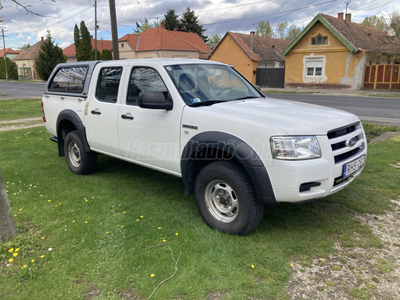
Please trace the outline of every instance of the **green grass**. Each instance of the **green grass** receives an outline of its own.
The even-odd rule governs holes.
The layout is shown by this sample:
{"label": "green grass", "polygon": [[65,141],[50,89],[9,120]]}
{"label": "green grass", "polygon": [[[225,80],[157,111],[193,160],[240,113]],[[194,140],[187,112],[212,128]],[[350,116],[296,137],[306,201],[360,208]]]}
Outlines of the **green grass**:
{"label": "green grass", "polygon": [[17,119],[37,117],[42,117],[41,104],[41,99],[13,99],[11,100],[0,100],[0,121],[4,121]]}
{"label": "green grass", "polygon": [[[284,204],[266,207],[264,217],[259,226],[247,236],[242,237],[223,234],[206,226],[197,211],[193,197],[185,197],[181,179],[105,156],[99,156],[97,172],[89,176],[79,176],[70,172],[63,158],[58,157],[56,144],[49,141],[49,134],[42,128],[0,133],[0,166],[19,233],[16,238],[0,246],[0,299],[90,299],[94,298],[105,299],[147,299],[159,283],[174,273],[175,262],[178,258],[176,275],[161,285],[151,299],[205,299],[216,293],[224,294],[223,299],[287,299],[286,286],[292,270],[290,263],[295,260],[305,262],[312,257],[326,257],[333,252],[333,244],[338,240],[346,247],[383,247],[369,228],[353,218],[355,213],[381,213],[390,208],[390,199],[399,197],[400,172],[389,164],[399,161],[400,142],[390,141],[370,146],[366,169],[349,187],[327,198],[304,204]],[[18,247],[18,255],[11,264],[7,262]]]}
{"label": "green grass", "polygon": [[369,142],[376,137],[382,135],[383,133],[391,131],[394,132],[400,131],[400,128],[396,127],[398,126],[387,126],[379,125],[368,123],[363,123],[364,130],[366,134],[368,142]]}

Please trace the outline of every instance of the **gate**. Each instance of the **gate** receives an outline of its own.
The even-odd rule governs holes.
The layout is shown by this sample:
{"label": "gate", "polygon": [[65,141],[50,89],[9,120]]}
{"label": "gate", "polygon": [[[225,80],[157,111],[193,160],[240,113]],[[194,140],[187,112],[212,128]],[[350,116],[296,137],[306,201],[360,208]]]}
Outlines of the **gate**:
{"label": "gate", "polygon": [[280,88],[284,88],[284,84],[285,70],[284,68],[257,68],[256,79],[256,85],[258,85],[261,87]]}
{"label": "gate", "polygon": [[400,65],[396,64],[391,65],[385,65],[367,66],[365,71],[364,80],[364,90],[400,90],[400,78],[399,73]]}

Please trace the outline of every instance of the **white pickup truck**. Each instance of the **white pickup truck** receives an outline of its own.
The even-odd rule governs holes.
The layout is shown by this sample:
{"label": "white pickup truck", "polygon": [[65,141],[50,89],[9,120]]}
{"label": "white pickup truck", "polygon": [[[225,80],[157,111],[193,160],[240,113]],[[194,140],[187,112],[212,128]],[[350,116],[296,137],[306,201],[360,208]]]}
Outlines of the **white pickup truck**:
{"label": "white pickup truck", "polygon": [[177,176],[182,177],[186,195],[194,194],[199,212],[206,223],[211,227],[227,233],[243,235],[255,228],[263,217],[264,205],[282,202],[303,202],[325,197],[346,187],[362,170],[366,160],[367,148],[365,134],[359,119],[351,113],[318,106],[267,98],[234,69],[222,63],[200,60],[178,59],[147,59],[59,64],[54,70],[48,81],[42,102],[43,120],[52,140],[58,142],[58,155],[65,156],[69,169],[76,174],[88,174],[95,171],[98,153],[104,154]]}

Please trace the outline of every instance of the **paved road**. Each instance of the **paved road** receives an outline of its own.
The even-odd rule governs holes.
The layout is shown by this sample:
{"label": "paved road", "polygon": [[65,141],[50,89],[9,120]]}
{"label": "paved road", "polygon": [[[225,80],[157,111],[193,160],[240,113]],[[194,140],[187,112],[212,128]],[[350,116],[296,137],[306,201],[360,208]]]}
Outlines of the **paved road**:
{"label": "paved road", "polygon": [[276,98],[302,102],[319,105],[335,108],[351,112],[359,116],[361,120],[365,121],[382,123],[383,124],[400,126],[400,98],[378,97],[337,96],[327,95],[296,94],[280,94],[272,93],[266,95],[271,98]]}
{"label": "paved road", "polygon": [[[343,95],[339,96],[316,94],[318,95],[308,94],[286,94],[272,93],[267,95],[272,98],[286,99],[331,107],[351,112],[360,117],[362,121],[375,122],[390,125],[395,125],[400,127],[400,98],[377,97],[347,96]],[[43,94],[45,83],[32,83],[8,82],[0,80],[0,99],[31,98],[41,98]],[[4,92],[8,96],[1,96]]]}
{"label": "paved road", "polygon": [[0,79],[0,100],[3,99],[29,98],[42,98],[45,86],[45,83],[31,82],[33,83],[23,82],[11,82],[13,81],[8,82]]}

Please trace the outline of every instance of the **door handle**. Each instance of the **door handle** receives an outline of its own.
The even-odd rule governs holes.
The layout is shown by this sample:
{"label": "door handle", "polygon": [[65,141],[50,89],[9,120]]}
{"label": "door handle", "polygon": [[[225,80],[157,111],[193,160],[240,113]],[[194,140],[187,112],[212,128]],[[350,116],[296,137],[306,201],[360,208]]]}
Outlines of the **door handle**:
{"label": "door handle", "polygon": [[123,114],[121,116],[122,119],[129,120],[133,120],[134,118],[134,117],[129,115]]}
{"label": "door handle", "polygon": [[95,115],[101,115],[101,112],[97,110],[92,110],[91,113]]}

